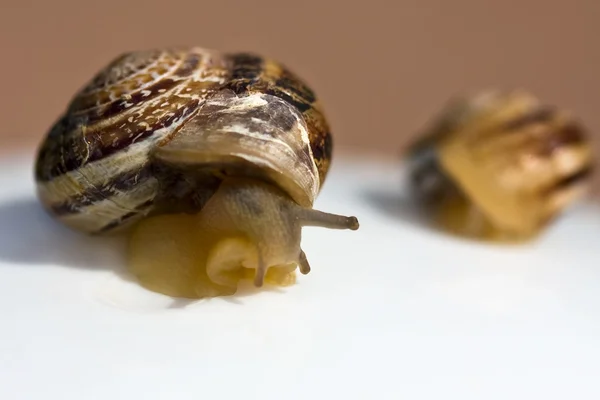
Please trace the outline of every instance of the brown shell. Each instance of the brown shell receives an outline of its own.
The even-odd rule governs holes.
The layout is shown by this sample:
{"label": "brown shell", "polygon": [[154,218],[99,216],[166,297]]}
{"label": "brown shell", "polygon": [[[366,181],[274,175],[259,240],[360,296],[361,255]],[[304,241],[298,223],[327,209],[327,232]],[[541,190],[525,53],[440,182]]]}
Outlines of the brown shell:
{"label": "brown shell", "polygon": [[529,93],[515,91],[485,93],[475,97],[458,100],[446,108],[434,126],[409,149],[411,163],[410,174],[415,188],[436,211],[441,223],[455,232],[481,238],[519,240],[533,237],[572,203],[585,195],[593,168],[593,156],[591,143],[583,127],[566,112],[543,104]]}
{"label": "brown shell", "polygon": [[254,54],[242,53],[231,54],[199,48],[169,48],[127,53],[113,60],[76,94],[59,120],[53,125],[40,146],[35,171],[39,198],[48,210],[68,226],[91,233],[113,231],[149,214],[159,212],[198,211],[215,190],[223,176],[230,174],[250,175],[269,180],[281,186],[300,204],[311,206],[328,172],[332,150],[332,139],[326,119],[314,92],[298,77],[281,64]]}

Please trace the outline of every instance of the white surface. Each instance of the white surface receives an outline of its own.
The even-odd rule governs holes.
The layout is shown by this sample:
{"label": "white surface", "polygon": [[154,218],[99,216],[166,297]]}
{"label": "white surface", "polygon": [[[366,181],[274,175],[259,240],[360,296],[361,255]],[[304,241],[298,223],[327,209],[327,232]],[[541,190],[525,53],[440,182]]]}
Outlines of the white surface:
{"label": "white surface", "polygon": [[168,399],[412,399],[600,399],[600,211],[586,205],[565,216],[534,245],[515,247],[487,246],[452,238],[427,227],[401,191],[399,169],[395,165],[349,164],[339,158],[316,206],[327,211],[357,215],[362,226],[358,232],[306,228],[303,243],[313,271],[299,278],[298,284],[280,292],[264,292],[200,302],[177,301],[145,291],[122,277],[122,243],[79,236],[60,228],[41,211],[34,196],[29,164],[1,166],[0,189],[0,399],[59,399],[63,400]]}

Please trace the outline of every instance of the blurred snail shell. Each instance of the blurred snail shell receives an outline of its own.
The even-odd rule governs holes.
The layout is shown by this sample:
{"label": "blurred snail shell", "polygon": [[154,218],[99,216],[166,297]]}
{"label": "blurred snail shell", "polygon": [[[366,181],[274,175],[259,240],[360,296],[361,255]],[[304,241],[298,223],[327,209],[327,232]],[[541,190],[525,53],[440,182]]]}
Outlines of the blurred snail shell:
{"label": "blurred snail shell", "polygon": [[[170,214],[198,214],[225,182],[242,181],[280,196],[306,212],[304,223],[344,229],[357,229],[357,218],[321,213],[311,209],[328,173],[332,154],[332,136],[322,108],[313,91],[298,77],[280,63],[251,53],[227,53],[195,47],[158,49],[125,53],[103,68],[71,101],[66,111],[50,130],[40,146],[35,171],[39,199],[52,216],[69,227],[92,234],[107,233],[127,228],[149,217]],[[245,199],[236,199],[238,209],[258,208],[259,204],[242,204]],[[287,239],[296,245],[300,236]],[[263,283],[257,272],[257,286]],[[298,257],[305,255],[298,248]],[[296,221],[303,219],[294,215]]]}
{"label": "blurred snail shell", "polygon": [[444,110],[427,133],[413,142],[408,151],[410,163],[409,173],[414,190],[435,214],[435,219],[446,229],[461,235],[489,240],[523,241],[535,237],[569,206],[584,196],[588,189],[593,169],[593,151],[588,135],[582,126],[567,112],[544,104],[531,94],[523,91],[489,92],[453,101]]}

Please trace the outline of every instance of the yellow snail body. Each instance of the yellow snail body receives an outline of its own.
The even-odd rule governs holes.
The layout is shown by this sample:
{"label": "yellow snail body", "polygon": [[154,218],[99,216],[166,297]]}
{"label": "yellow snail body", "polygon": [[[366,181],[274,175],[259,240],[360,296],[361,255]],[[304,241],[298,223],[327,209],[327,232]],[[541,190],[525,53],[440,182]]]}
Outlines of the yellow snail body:
{"label": "yellow snail body", "polygon": [[299,78],[281,64],[254,54],[221,52],[194,47],[158,49],[125,53],[105,66],[71,101],[66,111],[50,130],[39,149],[35,172],[39,200],[53,217],[71,228],[91,234],[104,234],[130,229],[129,268],[146,288],[172,296],[197,298],[235,293],[240,279],[253,278],[255,286],[262,286],[264,282],[286,285],[294,281],[294,271],[299,266],[302,273],[309,272],[308,260],[300,247],[301,227],[311,225],[339,229],[358,229],[357,218],[319,212],[311,208],[329,171],[332,149],[332,137],[323,111],[312,90]]}
{"label": "yellow snail body", "polygon": [[409,174],[415,190],[433,212],[438,223],[452,233],[485,240],[519,242],[531,240],[537,236],[570,205],[586,193],[593,168],[592,146],[584,129],[566,112],[543,104],[529,93],[519,91],[483,93],[477,96],[455,101],[443,111],[433,127],[422,137],[418,138],[408,150],[411,165]]}

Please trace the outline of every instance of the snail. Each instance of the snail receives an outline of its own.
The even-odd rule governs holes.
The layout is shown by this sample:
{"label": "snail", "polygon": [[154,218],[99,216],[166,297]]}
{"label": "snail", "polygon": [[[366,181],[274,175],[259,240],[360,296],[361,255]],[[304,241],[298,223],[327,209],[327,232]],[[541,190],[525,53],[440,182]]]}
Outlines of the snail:
{"label": "snail", "polygon": [[39,148],[35,165],[35,179],[39,201],[52,217],[69,228],[91,235],[105,235],[128,232],[128,268],[143,286],[153,291],[176,297],[198,298],[234,294],[242,280],[250,280],[259,288],[265,283],[288,285],[295,282],[295,269],[306,275],[310,270],[309,262],[300,245],[302,228],[306,226],[356,230],[359,226],[357,218],[313,210],[313,205],[327,177],[332,157],[332,136],[321,104],[305,82],[281,63],[254,53],[229,53],[197,47],[171,47],[126,52],[112,60],[72,97],[66,109],[46,134]]}
{"label": "snail", "polygon": [[408,148],[408,173],[413,191],[433,214],[433,218],[440,227],[454,234],[486,241],[522,243],[538,237],[558,216],[587,193],[594,168],[592,145],[584,127],[568,112],[546,104],[526,90],[491,91],[456,99],[450,102],[423,136],[417,137]]}

